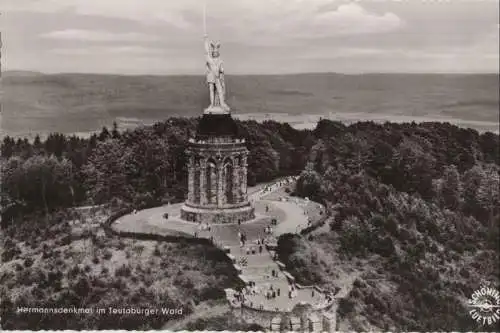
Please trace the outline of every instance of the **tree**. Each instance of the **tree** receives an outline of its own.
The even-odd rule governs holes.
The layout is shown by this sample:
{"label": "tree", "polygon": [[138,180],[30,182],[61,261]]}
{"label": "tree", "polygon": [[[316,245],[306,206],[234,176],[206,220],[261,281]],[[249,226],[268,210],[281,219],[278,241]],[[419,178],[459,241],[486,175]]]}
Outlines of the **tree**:
{"label": "tree", "polygon": [[133,134],[124,135],[121,139],[110,139],[99,143],[92,153],[83,169],[87,190],[95,202],[104,202],[116,197],[129,202],[142,202],[141,198],[160,198],[166,194],[168,190],[178,185],[174,183],[175,175],[172,166],[178,156],[170,153],[170,147],[164,138],[158,136],[151,130],[140,129]]}
{"label": "tree", "polygon": [[98,140],[101,141],[105,141],[111,137],[109,136],[111,136],[107,127],[103,127],[98,137]]}
{"label": "tree", "polygon": [[477,198],[479,203],[488,213],[488,221],[490,226],[494,227],[494,219],[495,213],[498,213],[499,191],[500,181],[499,172],[499,168],[493,165],[489,165],[484,169],[485,173],[480,182],[479,186],[477,190]]}
{"label": "tree", "polygon": [[131,153],[127,148],[120,144],[119,140],[111,139],[105,141],[99,142],[83,169],[83,173],[85,176],[85,182],[89,197],[93,198],[94,202],[101,203],[109,200],[114,197],[131,199],[130,186],[127,182],[126,171],[126,156]]}
{"label": "tree", "polygon": [[459,173],[455,165],[450,165],[445,168],[443,176],[441,180],[438,184],[438,191],[441,202],[445,207],[451,210],[459,210],[461,205],[462,187]]}
{"label": "tree", "polygon": [[480,165],[476,165],[465,172],[462,178],[463,189],[464,211],[467,214],[471,214],[478,218],[481,216],[481,209],[478,201],[477,192],[483,178],[485,177],[485,173],[483,169]]}
{"label": "tree", "polygon": [[268,144],[266,145],[260,145],[255,147],[251,149],[248,158],[248,169],[249,185],[253,185],[255,181],[256,182],[268,181],[274,178],[278,175],[279,169],[279,161],[280,157],[278,153]]}
{"label": "tree", "polygon": [[314,169],[313,163],[308,163],[305,170],[301,173],[299,178],[297,181],[296,189],[299,194],[304,197],[308,197],[312,199],[319,199],[322,181],[322,177]]}
{"label": "tree", "polygon": [[9,136],[6,136],[3,140],[1,147],[1,151],[2,157],[6,159],[11,157],[13,154],[14,153],[16,144],[14,139]]}
{"label": "tree", "polygon": [[113,123],[112,133],[111,131],[111,137],[114,139],[119,139],[120,137],[120,133],[118,129],[118,126],[115,120]]}
{"label": "tree", "polygon": [[43,147],[43,144],[41,142],[40,136],[37,134],[35,137],[33,144],[34,149],[37,151],[41,151]]}
{"label": "tree", "polygon": [[385,180],[401,191],[411,192],[417,192],[425,198],[428,199],[432,198],[433,192],[432,180],[434,175],[436,160],[431,154],[423,150],[419,144],[409,139],[405,138],[395,150],[393,156],[391,169],[393,176]]}
{"label": "tree", "polygon": [[3,191],[7,193],[13,201],[22,202],[32,209],[43,208],[46,213],[57,207],[66,206],[72,203],[71,189],[73,181],[72,163],[65,158],[59,159],[53,155],[49,156],[36,155],[25,160],[18,157],[11,157],[7,162],[4,170],[3,179]]}

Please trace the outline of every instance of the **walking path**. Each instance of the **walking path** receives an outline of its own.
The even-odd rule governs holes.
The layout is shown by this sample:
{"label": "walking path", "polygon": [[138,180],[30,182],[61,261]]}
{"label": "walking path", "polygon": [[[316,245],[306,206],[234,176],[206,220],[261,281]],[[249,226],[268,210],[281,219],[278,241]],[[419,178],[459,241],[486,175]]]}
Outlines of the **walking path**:
{"label": "walking path", "polygon": [[[242,280],[252,282],[253,287],[247,289],[243,296],[243,306],[269,311],[288,312],[296,305],[303,302],[311,304],[316,308],[322,308],[331,302],[327,295],[313,288],[297,289],[293,277],[282,269],[274,259],[274,252],[271,248],[258,245],[256,240],[267,239],[268,246],[276,242],[277,237],[286,233],[297,233],[308,226],[310,213],[314,211],[319,218],[317,211],[322,209],[320,204],[297,198],[291,198],[287,195],[277,195],[284,186],[294,181],[296,179],[281,180],[249,189],[249,199],[256,211],[256,219],[240,224],[210,224],[210,230],[200,230],[200,224],[184,221],[179,218],[182,204],[170,205],[142,210],[119,218],[112,226],[115,230],[131,232],[190,237],[211,238],[215,244],[229,252],[234,261],[235,266],[239,271]],[[270,226],[271,218],[277,219],[277,223],[269,235],[264,232],[265,228]],[[245,246],[241,248],[238,233],[244,233],[247,238]],[[168,220],[163,216],[168,212]],[[266,293],[273,296],[267,298]],[[290,294],[292,287],[294,291]]]}

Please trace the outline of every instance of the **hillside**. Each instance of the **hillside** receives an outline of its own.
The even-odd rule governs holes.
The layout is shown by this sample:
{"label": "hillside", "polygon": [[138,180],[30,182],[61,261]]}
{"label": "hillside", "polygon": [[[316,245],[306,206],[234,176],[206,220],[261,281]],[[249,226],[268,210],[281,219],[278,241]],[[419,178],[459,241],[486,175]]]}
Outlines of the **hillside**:
{"label": "hillside", "polygon": [[45,75],[43,73],[36,71],[16,70],[10,70],[6,71],[2,71],[2,78],[15,77],[29,77]]}
{"label": "hillside", "polygon": [[[106,216],[99,212],[89,215],[69,210],[65,214],[61,213],[48,216],[36,225],[36,216],[25,217],[26,225],[6,231],[1,262],[0,275],[1,315],[3,328],[20,330],[61,329],[159,329],[166,323],[189,316],[200,302],[211,300],[224,300],[224,289],[237,283],[236,274],[221,252],[211,247],[189,244],[126,239],[104,235],[100,226]],[[26,313],[15,311],[19,308],[63,308],[92,309],[91,313],[80,314]],[[124,314],[117,311],[124,308],[145,309],[176,309],[176,313],[166,314],[159,312],[151,315],[135,314]],[[105,309],[104,313],[97,313],[97,309]]]}
{"label": "hillside", "polygon": [[429,126],[375,126],[371,124],[358,124],[347,129],[324,121],[316,131],[317,141],[309,156],[309,165],[300,177],[297,188],[298,194],[324,201],[331,216],[327,227],[302,237],[284,236],[279,241],[280,257],[302,284],[317,283],[328,289],[336,290],[343,275],[355,272],[359,275],[350,294],[339,303],[339,329],[362,331],[456,331],[498,330],[496,325],[481,325],[471,318],[467,301],[474,291],[484,286],[500,287],[499,251],[498,240],[500,233],[498,136],[492,137],[492,145],[485,145],[471,132],[441,125]]}
{"label": "hillside", "polygon": [[[405,124],[361,122],[350,125],[324,120],[312,131],[299,131],[286,124],[274,122],[236,121],[249,150],[248,185],[269,181],[277,177],[301,174],[295,193],[325,204],[331,217],[325,226],[302,238],[285,236],[279,240],[279,255],[289,271],[303,284],[317,283],[334,292],[345,275],[359,275],[353,289],[339,305],[339,330],[450,331],[477,330],[479,326],[469,317],[465,303],[472,292],[486,282],[498,289],[499,163],[499,135],[440,123]],[[172,118],[154,125],[121,132],[115,128],[105,129],[87,139],[57,134],[31,142],[7,137],[2,141],[2,210],[1,230],[4,235],[0,276],[1,316],[6,328],[35,329],[39,323],[48,328],[59,325],[49,317],[12,315],[16,305],[73,304],[108,306],[106,301],[143,307],[153,300],[164,300],[169,305],[180,304],[193,312],[197,302],[223,298],[223,288],[233,283],[234,274],[218,254],[200,246],[187,248],[185,244],[162,244],[113,238],[103,239],[99,233],[99,217],[74,214],[73,207],[95,204],[110,204],[117,209],[149,207],[168,201],[184,201],[187,183],[186,158],[185,152],[187,140],[196,128],[197,119]],[[228,323],[228,329],[241,329],[241,325],[222,311],[210,318],[197,318],[189,327],[220,329],[218,322]],[[170,318],[156,317],[146,322],[133,316],[119,317],[119,327],[133,329],[162,327]],[[107,317],[91,317],[92,321],[67,321],[68,328],[94,328],[118,327]]]}
{"label": "hillside", "polygon": [[[380,121],[447,121],[463,126],[484,130],[497,131],[498,123],[498,76],[494,75],[375,74],[363,75],[317,74],[297,74],[299,75],[227,76],[228,101],[236,115],[266,115],[277,120],[279,115],[299,115],[304,118],[295,121],[308,122],[307,116],[341,119],[350,122],[366,119]],[[111,126],[115,120],[121,129],[131,128],[141,124],[149,124],[174,116],[195,116],[200,114],[208,99],[204,78],[200,76],[132,76],[85,74],[72,74],[32,75],[9,73],[3,78],[3,120],[2,129],[6,134],[18,136],[31,136],[53,132],[86,134],[101,130],[102,126]]]}

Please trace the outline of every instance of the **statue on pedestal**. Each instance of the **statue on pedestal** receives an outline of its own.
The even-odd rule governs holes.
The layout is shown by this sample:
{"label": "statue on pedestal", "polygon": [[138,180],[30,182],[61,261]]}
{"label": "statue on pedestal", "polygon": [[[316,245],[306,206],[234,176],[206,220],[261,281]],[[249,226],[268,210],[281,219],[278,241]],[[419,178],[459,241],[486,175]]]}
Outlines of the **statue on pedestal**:
{"label": "statue on pedestal", "polygon": [[210,106],[205,111],[205,113],[229,113],[230,108],[225,101],[225,86],[223,64],[219,54],[220,44],[221,43],[210,41],[206,33],[204,37],[206,58],[206,79],[209,87],[210,99]]}

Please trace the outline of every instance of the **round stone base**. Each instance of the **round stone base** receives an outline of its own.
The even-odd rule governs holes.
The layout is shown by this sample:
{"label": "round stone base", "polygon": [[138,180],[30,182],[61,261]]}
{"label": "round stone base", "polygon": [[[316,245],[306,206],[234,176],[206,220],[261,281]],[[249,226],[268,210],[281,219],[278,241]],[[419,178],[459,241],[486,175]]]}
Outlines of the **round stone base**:
{"label": "round stone base", "polygon": [[219,209],[215,208],[200,208],[194,207],[184,204],[181,210],[181,219],[191,222],[207,223],[211,224],[244,222],[255,218],[254,207],[249,205],[244,207]]}

